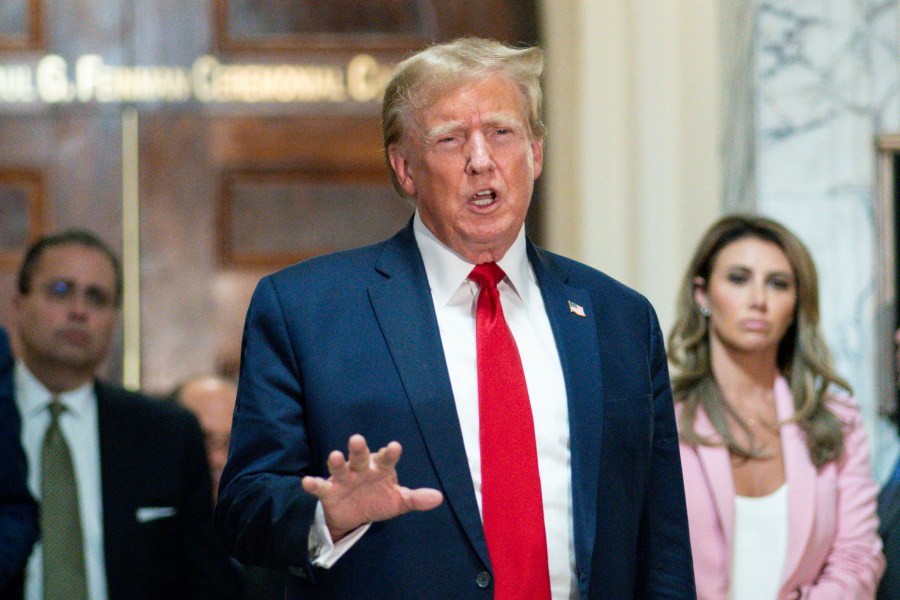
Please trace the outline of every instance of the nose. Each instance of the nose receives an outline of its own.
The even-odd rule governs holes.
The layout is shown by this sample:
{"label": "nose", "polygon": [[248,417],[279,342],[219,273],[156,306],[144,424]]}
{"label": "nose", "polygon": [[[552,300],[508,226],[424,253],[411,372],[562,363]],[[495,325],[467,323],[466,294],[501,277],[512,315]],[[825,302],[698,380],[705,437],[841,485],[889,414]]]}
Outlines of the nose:
{"label": "nose", "polygon": [[766,310],[767,304],[767,288],[764,282],[759,282],[751,286],[751,302],[752,306],[761,310]]}
{"label": "nose", "polygon": [[76,320],[84,320],[88,314],[88,307],[85,298],[83,294],[73,294],[69,301],[69,311],[70,317]]}
{"label": "nose", "polygon": [[490,147],[487,139],[481,132],[477,132],[468,139],[466,147],[467,151],[467,157],[466,172],[470,175],[475,175],[491,171],[495,168],[491,155]]}

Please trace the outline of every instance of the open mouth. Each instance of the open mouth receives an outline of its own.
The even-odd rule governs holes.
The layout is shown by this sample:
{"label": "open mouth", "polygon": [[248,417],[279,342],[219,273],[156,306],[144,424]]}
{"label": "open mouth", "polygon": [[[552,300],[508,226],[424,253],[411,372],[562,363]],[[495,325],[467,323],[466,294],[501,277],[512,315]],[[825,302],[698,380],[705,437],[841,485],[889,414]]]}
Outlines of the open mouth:
{"label": "open mouth", "polygon": [[496,199],[496,193],[492,190],[483,190],[476,193],[473,197],[473,203],[477,206],[481,207],[491,205]]}

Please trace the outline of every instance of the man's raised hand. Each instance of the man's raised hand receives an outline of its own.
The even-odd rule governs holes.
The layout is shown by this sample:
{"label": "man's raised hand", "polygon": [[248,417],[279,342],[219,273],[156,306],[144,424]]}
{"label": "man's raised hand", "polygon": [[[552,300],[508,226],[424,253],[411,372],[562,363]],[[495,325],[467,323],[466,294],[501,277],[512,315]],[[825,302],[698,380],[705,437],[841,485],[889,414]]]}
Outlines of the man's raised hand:
{"label": "man's raised hand", "polygon": [[332,451],[327,460],[330,477],[326,479],[306,475],[302,480],[303,489],[318,498],[322,505],[326,524],[334,542],[364,523],[386,520],[414,510],[423,511],[432,509],[441,504],[443,497],[440,491],[430,488],[410,489],[399,485],[395,467],[401,456],[402,446],[394,440],[376,453],[371,453],[363,436],[356,434],[349,438],[347,459],[339,450]]}

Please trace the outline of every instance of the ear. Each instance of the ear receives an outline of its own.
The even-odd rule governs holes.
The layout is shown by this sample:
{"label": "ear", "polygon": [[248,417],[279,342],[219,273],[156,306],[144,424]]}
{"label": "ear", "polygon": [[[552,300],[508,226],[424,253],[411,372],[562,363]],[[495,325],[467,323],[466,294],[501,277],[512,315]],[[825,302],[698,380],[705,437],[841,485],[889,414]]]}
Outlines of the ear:
{"label": "ear", "polygon": [[15,290],[10,305],[11,306],[9,327],[6,328],[12,338],[12,330],[17,330],[22,326],[23,312],[25,310],[26,296]]}
{"label": "ear", "polygon": [[536,181],[542,172],[543,158],[543,139],[540,140],[535,140],[531,142],[531,147],[533,162],[533,176]]}
{"label": "ear", "polygon": [[410,162],[405,153],[398,144],[391,144],[388,148],[388,154],[389,160],[399,183],[408,196],[415,198],[416,190]]}
{"label": "ear", "polygon": [[706,290],[706,283],[704,278],[698,276],[693,278],[692,282],[693,284],[693,294],[696,305],[702,310],[704,309],[708,309],[708,300]]}

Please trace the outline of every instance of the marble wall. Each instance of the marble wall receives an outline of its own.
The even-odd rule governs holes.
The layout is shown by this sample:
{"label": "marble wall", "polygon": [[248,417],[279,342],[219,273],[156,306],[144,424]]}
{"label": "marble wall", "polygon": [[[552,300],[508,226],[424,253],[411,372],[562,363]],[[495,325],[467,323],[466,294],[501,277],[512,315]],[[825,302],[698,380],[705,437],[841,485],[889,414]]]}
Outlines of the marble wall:
{"label": "marble wall", "polygon": [[732,95],[726,102],[737,114],[747,115],[745,90],[753,89],[752,119],[733,120],[731,137],[726,129],[725,154],[733,147],[745,158],[729,173],[724,196],[727,210],[755,210],[788,224],[809,246],[819,267],[824,331],[841,374],[850,379],[867,420],[876,475],[885,477],[899,451],[895,427],[878,415],[879,396],[882,392],[884,341],[889,334],[876,316],[887,307],[879,306],[877,274],[877,135],[900,132],[900,2],[896,0],[756,0],[752,18],[736,28],[740,32],[752,27],[752,35],[735,36],[730,54],[738,72],[742,64],[752,85],[725,86]]}

